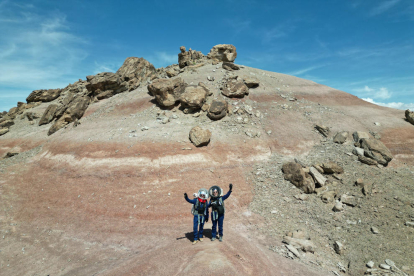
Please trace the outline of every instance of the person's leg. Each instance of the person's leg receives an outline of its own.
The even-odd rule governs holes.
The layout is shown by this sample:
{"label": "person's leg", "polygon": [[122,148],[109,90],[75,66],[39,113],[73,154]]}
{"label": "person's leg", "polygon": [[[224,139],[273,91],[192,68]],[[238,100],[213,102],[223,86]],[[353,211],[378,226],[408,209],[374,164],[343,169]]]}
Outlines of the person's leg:
{"label": "person's leg", "polygon": [[223,215],[219,215],[218,219],[219,235],[222,241],[223,233],[223,229],[224,213]]}
{"label": "person's leg", "polygon": [[197,241],[198,239],[198,216],[196,215],[194,215],[193,223],[194,241]]}
{"label": "person's leg", "polygon": [[213,220],[213,213],[211,217],[212,225],[212,240],[215,240],[216,239],[217,231],[217,220]]}
{"label": "person's leg", "polygon": [[204,222],[200,219],[201,221],[200,220],[199,232],[199,236],[198,236],[200,241],[202,241],[203,235]]}

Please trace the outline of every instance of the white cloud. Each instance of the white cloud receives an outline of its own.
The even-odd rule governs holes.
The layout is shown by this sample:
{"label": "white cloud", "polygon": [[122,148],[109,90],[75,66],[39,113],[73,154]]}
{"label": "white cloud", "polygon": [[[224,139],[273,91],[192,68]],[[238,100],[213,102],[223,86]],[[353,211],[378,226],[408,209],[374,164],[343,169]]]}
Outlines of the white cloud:
{"label": "white cloud", "polygon": [[[67,21],[65,15],[59,12],[54,12],[50,14],[43,14],[37,8],[32,5],[16,5],[5,0],[0,7],[0,15],[2,19],[9,22],[6,24],[0,24],[0,31],[2,35],[0,42],[0,88],[2,88],[2,94],[9,93],[3,88],[7,86],[10,90],[17,89],[27,89],[27,95],[33,90],[38,89],[63,87],[79,78],[76,72],[81,63],[87,57],[87,52],[83,49],[87,42],[82,38],[77,36],[70,32],[70,25]],[[26,11],[30,8],[30,12]]]}
{"label": "white cloud", "polygon": [[288,75],[292,75],[296,76],[303,75],[303,74],[308,72],[311,71],[318,69],[327,65],[328,64],[323,64],[325,65],[319,65],[313,66],[306,68],[298,70],[293,72],[287,73]]}
{"label": "white cloud", "polygon": [[152,63],[156,68],[161,67],[165,67],[169,65],[176,64],[178,63],[178,53],[176,54],[170,54],[166,52],[155,52],[153,55],[148,58],[148,61]]}
{"label": "white cloud", "polygon": [[414,110],[414,103],[407,103],[397,102],[383,103],[374,101],[372,98],[362,98],[362,100],[364,100],[373,104],[380,105],[378,106],[383,106],[398,109],[405,110],[407,109]]}
{"label": "white cloud", "polygon": [[377,99],[388,99],[392,96],[392,92],[388,91],[388,89],[384,87],[377,89],[370,88],[369,86],[365,85],[364,88],[362,88],[354,89],[355,92],[362,93],[363,95]]}
{"label": "white cloud", "polygon": [[400,0],[386,0],[388,1],[384,1],[380,4],[372,9],[369,14],[371,16],[373,16],[381,14],[392,8],[394,6],[400,2]]}

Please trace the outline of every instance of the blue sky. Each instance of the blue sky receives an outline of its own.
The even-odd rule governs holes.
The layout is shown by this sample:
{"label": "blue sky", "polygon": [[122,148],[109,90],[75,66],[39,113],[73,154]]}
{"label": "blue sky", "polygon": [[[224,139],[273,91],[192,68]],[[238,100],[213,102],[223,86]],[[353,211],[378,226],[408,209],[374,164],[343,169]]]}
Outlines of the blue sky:
{"label": "blue sky", "polygon": [[252,0],[189,1],[114,1],[102,0],[98,1],[74,0],[62,1],[50,0],[34,1],[0,0],[0,110],[8,110],[27,97],[32,90],[64,87],[88,75],[106,71],[116,71],[128,56],[144,57],[158,67],[176,63],[179,47],[183,45],[207,54],[213,45],[225,43],[235,45],[238,53],[236,63],[266,70],[294,75],[339,89],[376,103],[396,108],[414,110],[414,0],[323,0],[258,1]]}

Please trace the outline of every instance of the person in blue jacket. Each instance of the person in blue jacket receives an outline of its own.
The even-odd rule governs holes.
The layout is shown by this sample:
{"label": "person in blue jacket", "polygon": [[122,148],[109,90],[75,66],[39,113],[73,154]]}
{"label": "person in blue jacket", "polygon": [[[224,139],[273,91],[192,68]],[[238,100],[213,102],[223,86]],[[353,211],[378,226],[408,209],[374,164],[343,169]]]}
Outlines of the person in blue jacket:
{"label": "person in blue jacket", "polygon": [[208,209],[207,194],[205,191],[200,191],[197,198],[191,199],[189,199],[187,193],[184,193],[184,197],[186,201],[194,205],[193,208],[192,212],[194,216],[193,223],[193,228],[194,236],[193,245],[197,243],[198,241],[202,242],[203,240],[203,231],[204,223],[208,222],[209,213]]}
{"label": "person in blue jacket", "polygon": [[211,193],[210,192],[211,198],[208,206],[212,208],[211,216],[212,224],[212,236],[211,241],[214,241],[216,239],[217,231],[217,225],[218,223],[219,233],[219,241],[222,242],[223,240],[223,225],[225,209],[224,206],[224,200],[225,200],[229,197],[232,192],[232,189],[233,185],[229,183],[229,190],[227,194],[223,196],[221,195],[221,191],[219,191],[220,188],[216,186],[210,187]]}

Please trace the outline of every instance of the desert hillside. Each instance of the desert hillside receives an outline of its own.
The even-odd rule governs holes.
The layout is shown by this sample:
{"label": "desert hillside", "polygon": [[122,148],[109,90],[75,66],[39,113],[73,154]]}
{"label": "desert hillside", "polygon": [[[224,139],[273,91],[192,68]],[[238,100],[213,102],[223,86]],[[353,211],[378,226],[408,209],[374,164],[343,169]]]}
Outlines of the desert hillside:
{"label": "desert hillside", "polygon": [[[208,55],[181,47],[177,64],[157,69],[143,58],[128,57],[117,72],[88,76],[67,87],[34,90],[23,103],[0,115],[0,250],[0,275],[198,275],[201,268],[205,275],[395,275],[412,275],[414,267],[414,114],[409,112],[373,105],[347,93],[308,80],[240,65],[236,61],[237,53],[234,45],[215,45]],[[204,242],[192,245],[192,223],[191,206],[183,198],[184,193],[192,194],[199,189],[218,185],[227,192],[229,183],[234,183],[233,193],[226,202],[226,215],[224,225],[224,242],[211,242],[211,222],[207,222]]]}

